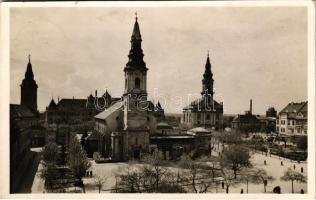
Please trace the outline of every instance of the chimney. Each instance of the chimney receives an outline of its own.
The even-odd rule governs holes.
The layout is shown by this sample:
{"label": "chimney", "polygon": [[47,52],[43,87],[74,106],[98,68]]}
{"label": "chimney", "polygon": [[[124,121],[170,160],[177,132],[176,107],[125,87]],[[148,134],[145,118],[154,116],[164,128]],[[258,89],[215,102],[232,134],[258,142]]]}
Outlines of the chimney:
{"label": "chimney", "polygon": [[250,99],[250,111],[249,109],[251,115],[252,113],[252,99]]}

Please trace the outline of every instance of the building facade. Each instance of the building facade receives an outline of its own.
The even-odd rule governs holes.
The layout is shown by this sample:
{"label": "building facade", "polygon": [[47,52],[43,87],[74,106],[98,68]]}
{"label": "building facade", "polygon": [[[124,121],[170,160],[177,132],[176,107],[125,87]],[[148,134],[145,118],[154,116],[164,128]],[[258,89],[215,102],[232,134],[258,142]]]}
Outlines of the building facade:
{"label": "building facade", "polygon": [[60,100],[58,99],[57,104],[53,98],[46,108],[45,117],[45,122],[49,124],[60,123],[72,124],[76,124],[85,122],[92,121],[94,116],[103,111],[109,107],[121,98],[114,98],[109,94],[107,90],[102,96],[98,97],[97,95],[97,91],[95,92],[95,96],[89,95],[87,99],[69,98],[64,98]]}
{"label": "building facade", "polygon": [[186,107],[183,109],[183,113],[181,121],[187,128],[197,127],[202,126],[216,129],[221,128],[223,120],[223,102],[219,103],[213,99],[214,92],[213,87],[214,82],[213,78],[213,74],[211,70],[211,65],[210,60],[208,54],[207,60],[205,66],[205,71],[203,75],[202,84],[202,93],[201,91],[202,98],[196,100],[192,102]]}
{"label": "building facade", "polygon": [[21,182],[28,167],[28,166],[32,160],[32,155],[30,150],[32,142],[31,138],[32,136],[32,126],[37,125],[38,121],[37,117],[28,107],[21,105],[14,104],[10,104],[10,192],[18,192],[20,187],[20,182]]}
{"label": "building facade", "polygon": [[249,111],[246,111],[245,114],[239,114],[233,119],[232,124],[232,129],[236,130],[237,131],[246,133],[253,132],[260,132],[262,129],[263,122],[258,119],[258,116],[252,114],[252,98],[250,101],[250,107]]}
{"label": "building facade", "polygon": [[302,135],[307,136],[308,106],[308,102],[306,101],[307,102],[293,103],[295,102],[290,103],[284,108],[279,112],[277,119],[276,130],[279,134],[284,135],[292,136],[295,135]]}

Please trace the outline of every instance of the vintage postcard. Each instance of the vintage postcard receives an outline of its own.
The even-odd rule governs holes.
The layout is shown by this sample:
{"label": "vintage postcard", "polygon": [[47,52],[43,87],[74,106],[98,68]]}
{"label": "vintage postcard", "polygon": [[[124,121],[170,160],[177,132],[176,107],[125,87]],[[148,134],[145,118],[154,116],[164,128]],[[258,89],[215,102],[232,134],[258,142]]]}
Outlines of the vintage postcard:
{"label": "vintage postcard", "polygon": [[226,199],[243,198],[312,199],[315,194],[315,23],[314,4],[310,1],[274,2],[240,2],[91,2],[47,3],[1,3],[1,14],[1,99],[1,159],[2,166],[1,197],[14,198],[185,198],[217,198]]}

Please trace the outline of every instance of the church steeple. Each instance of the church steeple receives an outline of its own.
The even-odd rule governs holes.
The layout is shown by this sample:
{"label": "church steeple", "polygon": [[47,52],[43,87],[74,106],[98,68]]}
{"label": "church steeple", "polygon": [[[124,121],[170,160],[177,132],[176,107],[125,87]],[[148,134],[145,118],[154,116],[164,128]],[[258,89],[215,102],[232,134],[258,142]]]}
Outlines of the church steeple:
{"label": "church steeple", "polygon": [[34,79],[34,75],[32,69],[32,65],[30,59],[30,55],[31,57],[30,53],[28,57],[29,59],[27,66],[27,69],[25,73],[25,79],[31,80]]}
{"label": "church steeple", "polygon": [[30,56],[29,54],[27,68],[25,73],[25,77],[22,82],[20,86],[21,88],[21,105],[27,106],[29,108],[36,112],[37,112],[37,90],[38,86],[35,80],[34,81],[34,76],[32,68],[31,59],[30,61]]}
{"label": "church steeple", "polygon": [[202,90],[201,94],[204,95],[213,95],[214,93],[213,88],[213,84],[214,80],[213,79],[213,75],[211,69],[211,65],[209,56],[209,52],[208,51],[207,58],[205,66],[205,71],[203,75],[202,86]]}
{"label": "church steeple", "polygon": [[146,64],[143,59],[144,56],[143,51],[141,47],[141,44],[142,40],[139,26],[138,21],[137,13],[134,14],[136,14],[135,21],[131,38],[131,49],[130,49],[128,57],[129,57],[129,60],[124,69],[124,71],[131,69],[138,69],[147,70],[146,65]]}

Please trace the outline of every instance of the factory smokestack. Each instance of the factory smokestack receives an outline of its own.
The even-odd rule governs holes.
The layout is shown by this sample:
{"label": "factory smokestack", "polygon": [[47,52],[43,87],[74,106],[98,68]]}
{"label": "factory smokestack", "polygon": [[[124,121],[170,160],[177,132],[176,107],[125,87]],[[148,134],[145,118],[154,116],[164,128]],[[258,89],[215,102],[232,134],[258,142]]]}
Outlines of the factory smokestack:
{"label": "factory smokestack", "polygon": [[249,109],[251,115],[252,113],[252,99],[250,99],[250,111]]}

